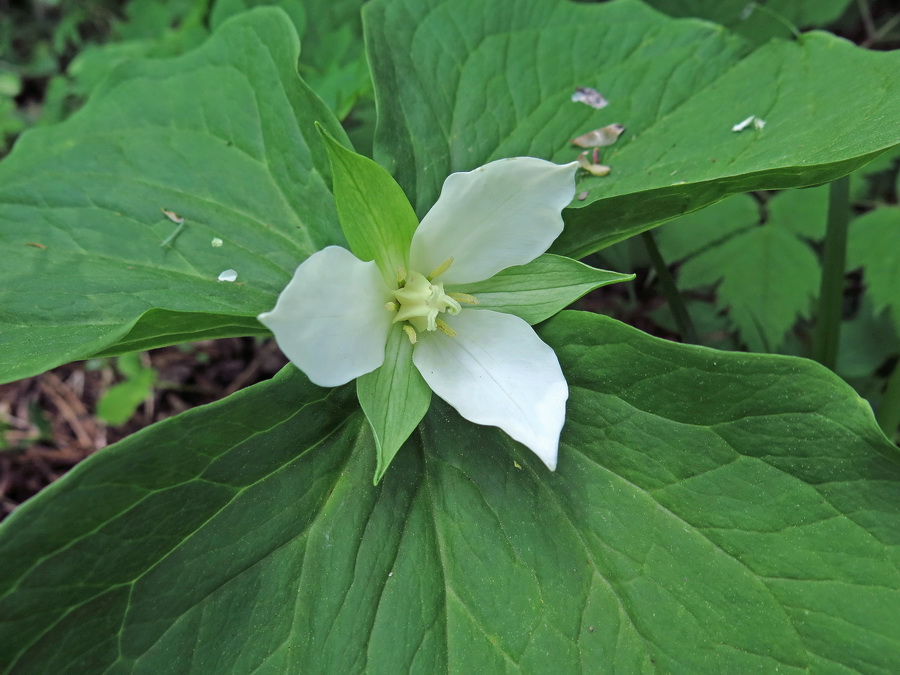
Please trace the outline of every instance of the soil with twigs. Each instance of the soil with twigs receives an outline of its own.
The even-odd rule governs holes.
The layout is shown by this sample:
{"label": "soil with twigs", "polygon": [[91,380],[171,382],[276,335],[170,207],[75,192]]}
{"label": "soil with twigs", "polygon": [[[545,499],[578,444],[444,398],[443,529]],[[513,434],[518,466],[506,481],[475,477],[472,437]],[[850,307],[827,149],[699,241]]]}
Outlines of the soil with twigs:
{"label": "soil with twigs", "polygon": [[68,364],[34,377],[0,386],[0,519],[4,518],[20,504],[60,477],[84,458],[143,428],[193,407],[218,400],[244,387],[269,378],[286,364],[286,360],[272,340],[262,342],[250,338],[232,338],[153,350],[144,355],[144,365],[157,370],[157,381],[151,392],[128,421],[120,426],[111,426],[96,416],[97,403],[104,392],[121,379],[114,366],[115,358]]}

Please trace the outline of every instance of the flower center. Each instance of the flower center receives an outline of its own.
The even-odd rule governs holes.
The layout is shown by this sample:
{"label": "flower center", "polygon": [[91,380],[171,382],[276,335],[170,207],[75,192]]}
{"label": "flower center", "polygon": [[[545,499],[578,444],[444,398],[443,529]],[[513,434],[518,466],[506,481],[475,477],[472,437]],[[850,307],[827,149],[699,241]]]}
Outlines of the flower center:
{"label": "flower center", "polygon": [[442,323],[438,318],[438,314],[446,312],[452,315],[458,314],[461,308],[460,303],[444,291],[443,283],[438,283],[430,280],[420,273],[415,271],[409,271],[400,282],[403,286],[392,292],[399,305],[394,322],[408,321],[415,331],[436,331]]}

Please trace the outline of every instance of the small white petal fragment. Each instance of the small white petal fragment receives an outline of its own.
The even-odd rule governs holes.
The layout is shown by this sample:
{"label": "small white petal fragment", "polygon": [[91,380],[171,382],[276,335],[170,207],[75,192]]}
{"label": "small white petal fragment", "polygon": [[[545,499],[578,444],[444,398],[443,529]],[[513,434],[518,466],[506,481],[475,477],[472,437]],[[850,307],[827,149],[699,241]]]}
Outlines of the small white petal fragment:
{"label": "small white petal fragment", "polygon": [[447,286],[485,280],[507,267],[529,263],[546,250],[562,231],[563,223],[561,212],[572,200],[575,194],[574,176],[578,166],[577,162],[559,165],[537,158],[520,157],[495,161],[469,172],[454,173],[445,180],[440,197],[423,219],[413,237],[410,254],[410,267],[421,271],[438,269],[448,258],[454,259],[452,264],[439,278]]}
{"label": "small white petal fragment", "polygon": [[392,299],[375,261],[363,262],[341,247],[330,246],[312,255],[297,268],[292,279],[281,293],[273,311],[259,315],[258,319],[272,331],[282,352],[316,384],[325,387],[339,386],[379,367],[385,359],[385,346],[394,314],[385,310],[385,304]]}
{"label": "small white petal fragment", "polygon": [[179,217],[175,212],[162,208],[161,210],[164,215],[174,223],[178,224],[182,224],[186,220],[182,217]]}
{"label": "small white petal fragment", "polygon": [[572,102],[582,102],[596,109],[600,109],[605,108],[609,104],[605,97],[593,88],[587,87],[578,87],[571,97]]}
{"label": "small white petal fragment", "polygon": [[218,281],[223,282],[233,282],[237,280],[238,274],[235,270],[231,269],[227,269],[218,274]]}
{"label": "small white petal fragment", "polygon": [[594,130],[572,139],[571,143],[579,147],[584,148],[604,147],[613,145],[625,130],[625,125],[614,123],[598,129]]}
{"label": "small white petal fragment", "polygon": [[529,448],[552,470],[556,468],[559,438],[564,422],[568,388],[554,351],[540,339],[526,321],[512,315],[486,310],[468,310],[446,320],[456,334],[452,338],[438,332],[422,336],[413,353],[413,363],[433,391],[452,406],[465,418],[478,424],[496,426]]}
{"label": "small white petal fragment", "polygon": [[216,237],[211,240],[211,245],[213,248],[217,248],[222,247],[224,242],[221,238]]}
{"label": "small white petal fragment", "polygon": [[740,132],[752,125],[755,129],[760,130],[764,128],[766,124],[765,120],[755,115],[751,115],[738,123],[732,126],[732,132]]}

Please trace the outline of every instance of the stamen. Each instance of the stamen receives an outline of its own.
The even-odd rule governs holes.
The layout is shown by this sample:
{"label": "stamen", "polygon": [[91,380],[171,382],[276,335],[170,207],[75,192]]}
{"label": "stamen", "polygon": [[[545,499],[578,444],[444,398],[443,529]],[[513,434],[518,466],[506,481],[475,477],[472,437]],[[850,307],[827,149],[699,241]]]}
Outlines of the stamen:
{"label": "stamen", "polygon": [[449,258],[431,272],[427,277],[429,281],[431,281],[445,272],[449,269],[453,262],[453,257],[449,257]]}
{"label": "stamen", "polygon": [[407,276],[407,270],[402,264],[397,267],[396,273],[397,283],[402,284],[405,280]]}
{"label": "stamen", "polygon": [[392,312],[398,310],[398,305],[394,302],[390,301],[385,304],[385,309]]}
{"label": "stamen", "polygon": [[447,323],[440,319],[436,319],[436,325],[439,330],[445,334],[450,337],[455,337],[456,333]]}
{"label": "stamen", "polygon": [[446,294],[458,302],[466,304],[475,305],[479,304],[477,298],[471,295],[464,293],[451,292],[451,293]]}
{"label": "stamen", "polygon": [[403,328],[411,344],[416,344],[417,340],[417,334],[414,328],[408,324],[404,324]]}

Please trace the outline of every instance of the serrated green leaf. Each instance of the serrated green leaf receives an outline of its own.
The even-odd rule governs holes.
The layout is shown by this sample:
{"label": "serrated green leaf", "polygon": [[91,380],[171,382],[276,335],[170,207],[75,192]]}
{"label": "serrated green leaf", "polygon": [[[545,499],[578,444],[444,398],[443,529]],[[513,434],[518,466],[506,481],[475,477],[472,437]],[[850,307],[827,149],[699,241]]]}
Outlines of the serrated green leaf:
{"label": "serrated green leaf", "polygon": [[[708,23],[671,20],[635,2],[624,0],[600,4],[531,1],[526,8],[511,0],[473,6],[468,0],[377,0],[364,7],[367,41],[381,112],[376,140],[376,158],[396,176],[421,215],[435,202],[443,178],[452,171],[468,170],[496,158],[526,154],[565,163],[578,154],[569,139],[612,122],[624,123],[628,131],[601,156],[613,172],[604,178],[585,177],[578,189],[590,194],[565,212],[566,229],[551,251],[577,258],[665,221],[743,191],[818,185],[850,172],[900,141],[900,82],[893,76],[900,67],[900,53],[872,53],[825,33],[810,33],[798,42],[772,41],[751,52],[747,43]],[[576,87],[595,87],[611,103],[601,111],[569,100]],[[765,129],[733,132],[731,127],[752,114],[766,120]]]}
{"label": "serrated green leaf", "polygon": [[384,364],[374,371],[357,378],[357,393],[360,405],[372,429],[375,443],[377,460],[374,478],[375,485],[380,481],[394,457],[427,413],[433,393],[412,363],[412,346],[401,324],[395,324],[389,335],[385,350],[386,355]]}
{"label": "serrated green leaf", "polygon": [[827,222],[830,185],[825,185],[813,188],[801,190],[788,190],[777,193],[767,204],[768,220],[772,224],[805,238],[813,240],[822,240],[825,235]]}
{"label": "serrated green leaf", "polygon": [[[258,9],[226,23],[203,47],[180,58],[124,63],[107,79],[84,108],[65,123],[26,133],[0,167],[0,248],[10,253],[0,271],[0,341],[16,348],[0,350],[0,382],[21,378],[97,352],[115,353],[164,345],[177,340],[263,332],[254,316],[270,308],[299,261],[325,245],[343,243],[328,183],[328,159],[312,123],[318,119],[340,138],[344,135],[332,114],[296,76],[298,39],[288,18],[277,9]],[[160,213],[164,208],[185,219],[183,230],[166,246],[159,246],[180,227]],[[237,283],[217,282],[217,276],[227,268],[238,271]],[[172,317],[181,317],[177,331],[167,324]],[[223,239],[222,247],[211,246],[213,237]]]}
{"label": "serrated green leaf", "polygon": [[887,362],[888,358],[900,351],[900,341],[897,330],[887,316],[874,312],[871,299],[864,295],[854,318],[841,323],[840,344],[835,371],[846,380],[869,377]]}
{"label": "serrated green leaf", "polygon": [[515,315],[534,325],[554,315],[594,289],[613,283],[634,280],[635,274],[623,274],[597,269],[576,261],[556,255],[544,254],[528,264],[505,269],[490,279],[480,282],[452,287],[453,291],[472,295],[479,301],[473,308],[489,309]]}
{"label": "serrated green leaf", "polygon": [[818,261],[810,247],[782,228],[771,224],[752,228],[687,261],[679,272],[679,285],[684,288],[717,284],[717,306],[729,309],[729,315],[750,348],[757,351],[776,351],[799,316],[806,315],[818,291],[820,269]]}
{"label": "serrated green leaf", "polygon": [[685,259],[721,242],[737,233],[758,224],[760,217],[759,208],[755,199],[747,194],[735,196],[691,214],[677,218],[667,223],[654,235],[661,254],[667,263]]}
{"label": "serrated green leaf", "polygon": [[852,221],[848,234],[848,269],[862,267],[868,294],[873,303],[876,314],[888,309],[896,325],[900,331],[900,207],[883,207],[872,211]]}
{"label": "serrated green leaf", "polygon": [[365,261],[374,260],[389,284],[397,284],[398,270],[408,268],[410,244],[419,221],[401,188],[385,170],[372,160],[347,149],[323,131],[322,136],[330,157],[333,172],[334,196],[343,232],[354,255]]}
{"label": "serrated green leaf", "polygon": [[328,391],[313,387],[292,367],[275,379],[149,428],[97,454],[15,512],[0,528],[0,663],[18,673],[129,671],[272,672],[736,672],[893,672],[900,669],[900,631],[896,533],[900,527],[900,465],[865,403],[831,373],[807,360],[718,352],[661,341],[601,316],[567,312],[542,327],[541,337],[556,349],[572,390],[557,473],[549,473],[531,453],[496,430],[470,425],[438,400],[377,488],[370,482],[375,463],[372,438],[350,386]]}

